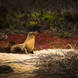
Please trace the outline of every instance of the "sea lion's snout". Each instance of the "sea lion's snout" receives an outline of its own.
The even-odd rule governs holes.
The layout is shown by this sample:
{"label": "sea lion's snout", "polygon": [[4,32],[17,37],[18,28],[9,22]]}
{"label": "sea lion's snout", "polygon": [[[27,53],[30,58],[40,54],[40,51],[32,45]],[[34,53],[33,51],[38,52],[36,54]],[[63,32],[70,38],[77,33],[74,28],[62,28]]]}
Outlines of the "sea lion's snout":
{"label": "sea lion's snout", "polygon": [[38,33],[39,32],[29,32],[29,36],[36,36]]}
{"label": "sea lion's snout", "polygon": [[37,32],[33,32],[35,36],[39,33]]}

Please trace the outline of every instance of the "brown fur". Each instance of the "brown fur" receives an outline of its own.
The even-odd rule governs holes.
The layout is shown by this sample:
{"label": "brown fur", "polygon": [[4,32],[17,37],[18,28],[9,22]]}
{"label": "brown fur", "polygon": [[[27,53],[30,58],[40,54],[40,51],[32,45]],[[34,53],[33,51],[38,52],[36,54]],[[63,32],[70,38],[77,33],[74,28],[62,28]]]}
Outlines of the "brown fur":
{"label": "brown fur", "polygon": [[16,54],[17,50],[19,53],[19,49],[21,52],[25,52],[26,54],[29,53],[33,53],[35,41],[35,37],[37,33],[38,32],[29,32],[27,38],[24,42],[25,43],[13,45],[11,48],[11,52],[13,53],[14,51]]}

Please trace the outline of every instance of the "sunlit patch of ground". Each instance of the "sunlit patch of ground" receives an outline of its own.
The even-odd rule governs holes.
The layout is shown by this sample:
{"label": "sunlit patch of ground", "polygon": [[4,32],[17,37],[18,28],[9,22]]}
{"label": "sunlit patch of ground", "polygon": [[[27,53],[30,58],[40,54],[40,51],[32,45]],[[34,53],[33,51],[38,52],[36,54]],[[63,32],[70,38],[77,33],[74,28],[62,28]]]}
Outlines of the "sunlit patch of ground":
{"label": "sunlit patch of ground", "polygon": [[72,51],[70,52],[75,52],[77,50],[73,49],[45,49],[37,51],[36,51],[33,53],[40,54],[50,54],[48,53],[58,55],[63,55],[63,57],[65,53],[66,55],[66,53]]}

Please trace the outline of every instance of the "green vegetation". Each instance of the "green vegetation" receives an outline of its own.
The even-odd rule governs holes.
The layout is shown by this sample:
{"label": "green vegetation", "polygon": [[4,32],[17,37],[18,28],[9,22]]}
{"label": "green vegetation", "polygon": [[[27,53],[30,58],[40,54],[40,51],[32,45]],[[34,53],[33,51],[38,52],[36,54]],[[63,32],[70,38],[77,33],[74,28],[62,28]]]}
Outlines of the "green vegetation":
{"label": "green vegetation", "polygon": [[58,33],[58,37],[63,38],[67,38],[71,37],[71,33],[67,32],[63,32],[65,33]]}
{"label": "green vegetation", "polygon": [[15,12],[11,13],[7,13],[5,17],[3,18],[2,16],[0,19],[2,27],[2,28],[6,28],[5,29],[7,28],[12,29],[23,27],[24,27],[24,26],[26,22],[24,18],[25,18],[25,13],[18,12]]}
{"label": "green vegetation", "polygon": [[58,36],[60,36],[64,35],[65,37],[70,36],[70,35],[66,33],[75,32],[78,28],[78,15],[76,14],[74,14],[74,15],[69,12],[65,12],[63,13],[59,12],[55,13],[51,13],[43,10],[40,11],[32,12],[33,13],[29,12],[28,13],[20,11],[15,11],[11,13],[10,12],[6,13],[6,15],[4,17],[0,16],[0,26],[1,24],[0,28],[5,29],[7,28],[12,29],[18,29],[25,28],[27,30],[33,30],[33,31],[35,30],[42,31],[46,29],[50,29],[51,30],[56,29],[56,33],[57,32],[60,34],[61,32],[61,35]]}
{"label": "green vegetation", "polygon": [[30,21],[29,24],[30,26],[34,26],[38,23],[34,21]]}
{"label": "green vegetation", "polygon": [[66,12],[62,15],[64,15],[64,18],[65,20],[70,22],[73,21],[73,18],[71,13],[70,12]]}

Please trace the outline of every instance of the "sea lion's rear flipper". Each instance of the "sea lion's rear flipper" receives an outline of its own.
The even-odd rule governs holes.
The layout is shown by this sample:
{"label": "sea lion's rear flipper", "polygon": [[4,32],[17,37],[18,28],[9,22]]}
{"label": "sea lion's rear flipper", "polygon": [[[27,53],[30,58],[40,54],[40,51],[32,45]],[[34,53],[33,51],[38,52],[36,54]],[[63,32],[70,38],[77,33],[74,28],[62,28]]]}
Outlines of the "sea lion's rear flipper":
{"label": "sea lion's rear flipper", "polygon": [[34,52],[32,51],[29,53],[34,54]]}
{"label": "sea lion's rear flipper", "polygon": [[27,53],[34,54],[34,52],[32,51],[30,51]]}

